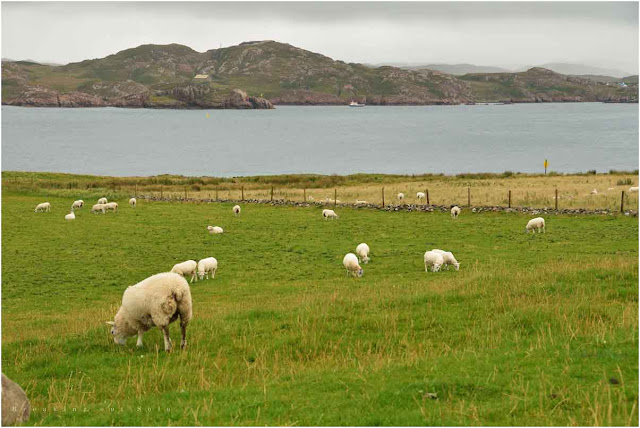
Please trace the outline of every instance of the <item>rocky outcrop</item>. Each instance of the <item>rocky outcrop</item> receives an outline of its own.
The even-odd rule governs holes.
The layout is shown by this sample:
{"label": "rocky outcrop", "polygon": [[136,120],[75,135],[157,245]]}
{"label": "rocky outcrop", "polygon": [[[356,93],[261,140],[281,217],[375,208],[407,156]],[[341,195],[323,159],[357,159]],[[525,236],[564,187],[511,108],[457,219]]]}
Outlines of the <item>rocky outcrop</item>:
{"label": "rocky outcrop", "polygon": [[3,373],[1,374],[2,398],[2,410],[1,421],[3,426],[14,425],[27,421],[30,415],[30,403],[23,389],[16,383],[11,380]]}

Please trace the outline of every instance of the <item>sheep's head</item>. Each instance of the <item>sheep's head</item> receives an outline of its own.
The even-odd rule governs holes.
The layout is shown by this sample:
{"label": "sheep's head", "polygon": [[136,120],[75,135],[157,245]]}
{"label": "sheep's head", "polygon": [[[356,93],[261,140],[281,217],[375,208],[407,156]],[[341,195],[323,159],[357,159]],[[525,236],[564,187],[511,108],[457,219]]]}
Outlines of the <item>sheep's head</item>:
{"label": "sheep's head", "polygon": [[114,342],[118,345],[125,345],[127,337],[131,336],[133,334],[127,334],[124,328],[122,328],[118,322],[114,321],[106,321],[106,324],[111,326],[110,332],[113,338]]}
{"label": "sheep's head", "polygon": [[453,262],[453,266],[454,266],[456,271],[460,271],[459,270],[460,263],[458,262],[454,263]]}
{"label": "sheep's head", "polygon": [[359,268],[357,272],[357,277],[362,277],[363,275],[363,269],[361,268]]}

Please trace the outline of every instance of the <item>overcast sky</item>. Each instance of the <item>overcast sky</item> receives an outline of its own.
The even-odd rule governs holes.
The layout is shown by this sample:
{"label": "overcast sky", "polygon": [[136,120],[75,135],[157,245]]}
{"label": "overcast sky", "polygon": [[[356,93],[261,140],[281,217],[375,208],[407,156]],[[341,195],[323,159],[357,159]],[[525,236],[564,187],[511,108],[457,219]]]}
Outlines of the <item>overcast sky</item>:
{"label": "overcast sky", "polygon": [[252,40],[277,40],[348,62],[381,63],[467,63],[511,68],[554,62],[578,63],[622,70],[631,74],[638,74],[638,2],[512,2],[508,3],[460,2],[354,2],[226,3],[202,2],[183,3],[165,2],[5,2],[1,4],[2,24],[2,57],[64,63],[102,57],[129,48],[148,43],[162,44],[177,43],[187,45],[200,52]]}

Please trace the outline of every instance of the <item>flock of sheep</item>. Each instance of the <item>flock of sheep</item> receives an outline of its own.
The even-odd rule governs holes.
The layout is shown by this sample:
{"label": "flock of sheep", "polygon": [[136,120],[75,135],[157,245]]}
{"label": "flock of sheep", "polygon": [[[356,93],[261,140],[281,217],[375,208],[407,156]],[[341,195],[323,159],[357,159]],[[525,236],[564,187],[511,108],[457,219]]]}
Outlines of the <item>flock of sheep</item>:
{"label": "flock of sheep", "polygon": [[[127,337],[138,335],[137,346],[141,348],[143,334],[155,325],[163,331],[165,351],[171,352],[173,346],[169,334],[168,325],[180,317],[181,335],[181,349],[186,347],[186,328],[192,317],[192,305],[189,283],[209,277],[214,278],[219,263],[215,257],[208,257],[198,261],[188,260],[174,265],[170,272],[156,274],[126,289],[123,295],[122,304],[113,321],[106,322],[111,326],[111,334],[115,343],[121,345],[125,344]],[[425,272],[437,272],[452,265],[458,272],[460,265],[452,252],[438,249],[434,249],[424,253]],[[359,263],[367,264],[371,260],[369,246],[364,242],[356,247],[355,253],[347,253],[342,260],[348,276],[362,277],[363,270]],[[544,218],[538,217],[529,221],[524,229],[528,232],[546,233]],[[106,198],[100,198],[91,211],[95,213],[111,210],[117,211],[118,204],[114,202],[109,203]],[[80,209],[85,205],[81,199],[73,202],[70,213],[64,219],[75,219],[74,210]],[[324,209],[321,214],[325,220],[340,218],[334,210]],[[48,201],[37,205],[35,212],[50,212],[52,207]],[[451,217],[456,220],[462,211],[457,205],[451,208]],[[208,231],[213,234],[224,233],[220,226],[207,226]],[[235,216],[239,216],[242,208],[236,204],[232,209]],[[132,198],[128,201],[133,209],[136,205],[136,199]],[[400,193],[397,198],[401,199],[405,196]],[[188,284],[186,277],[191,277]]]}

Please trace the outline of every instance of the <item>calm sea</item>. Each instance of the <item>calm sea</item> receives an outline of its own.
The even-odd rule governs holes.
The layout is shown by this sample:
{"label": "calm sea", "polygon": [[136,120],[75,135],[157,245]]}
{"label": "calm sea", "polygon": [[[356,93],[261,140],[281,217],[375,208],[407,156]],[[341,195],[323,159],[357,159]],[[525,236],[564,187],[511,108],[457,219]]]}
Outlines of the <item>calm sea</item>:
{"label": "calm sea", "polygon": [[82,109],[2,107],[2,170],[63,172],[121,176],[133,175],[180,174],[194,176],[236,176],[294,173],[346,174],[362,172],[411,174],[424,173],[501,172],[505,171],[536,172],[543,170],[544,159],[549,159],[549,169],[561,172],[620,169],[638,169],[638,104],[567,103],[466,106],[381,107],[367,106],[363,108],[281,106],[274,110],[170,110],[95,108]]}

